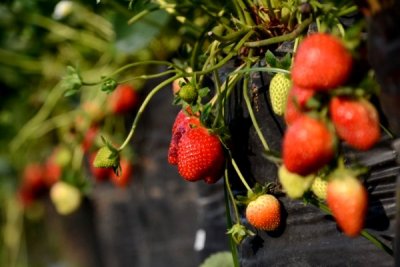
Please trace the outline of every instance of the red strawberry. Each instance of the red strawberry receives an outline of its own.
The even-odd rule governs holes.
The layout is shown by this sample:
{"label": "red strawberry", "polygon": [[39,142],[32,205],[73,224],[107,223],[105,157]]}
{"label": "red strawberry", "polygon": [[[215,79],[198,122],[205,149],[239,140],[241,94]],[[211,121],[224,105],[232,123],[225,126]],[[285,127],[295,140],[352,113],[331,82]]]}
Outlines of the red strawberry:
{"label": "red strawberry", "polygon": [[44,166],[38,163],[31,163],[26,165],[22,176],[22,182],[18,191],[19,198],[23,205],[27,206],[33,202],[36,199],[41,196],[41,194],[45,192],[46,186],[44,179],[45,172],[44,170]]}
{"label": "red strawberry", "polygon": [[372,147],[380,138],[380,128],[378,112],[371,103],[364,99],[353,99],[346,97],[334,97],[331,101],[329,105],[331,117],[337,133],[339,137],[345,141],[351,146],[357,149],[366,150]]}
{"label": "red strawberry", "polygon": [[45,187],[44,177],[45,175],[45,171],[44,166],[38,163],[29,163],[24,169],[22,181],[23,185],[29,188],[34,192],[39,191]]}
{"label": "red strawberry", "polygon": [[84,152],[85,152],[89,151],[92,147],[94,143],[99,132],[99,130],[97,126],[91,126],[84,134],[84,136],[81,145]]}
{"label": "red strawberry", "polygon": [[178,171],[183,178],[189,181],[197,181],[203,179],[208,183],[215,183],[221,176],[225,160],[224,153],[220,140],[216,135],[212,134],[204,127],[200,125],[195,125],[193,129],[189,127],[181,138],[178,145],[178,152],[177,159]]}
{"label": "red strawberry", "polygon": [[333,36],[325,33],[315,33],[305,38],[299,46],[295,56],[291,74],[294,84],[307,88],[312,88],[316,90],[330,90],[344,83],[347,79],[351,71],[352,65],[352,56],[340,40]]}
{"label": "red strawberry", "polygon": [[315,92],[314,90],[310,89],[303,88],[295,85],[294,84],[289,92],[287,103],[284,116],[286,124],[290,124],[303,115],[304,112],[307,111],[306,104],[308,100],[314,96]]}
{"label": "red strawberry", "polygon": [[111,177],[111,175],[113,172],[112,168],[98,168],[93,166],[93,163],[97,153],[91,153],[89,157],[89,169],[96,181],[101,182],[107,180]]}
{"label": "red strawberry", "polygon": [[176,165],[178,161],[178,145],[180,141],[181,138],[184,134],[191,126],[195,125],[199,125],[200,123],[198,118],[187,115],[182,109],[178,114],[173,125],[172,130],[172,135],[168,153],[168,162],[173,165]]}
{"label": "red strawberry", "polygon": [[53,184],[60,180],[62,173],[62,168],[55,160],[54,156],[50,156],[52,157],[49,157],[45,164],[45,168],[44,181],[46,185],[46,186],[50,188]]}
{"label": "red strawberry", "polygon": [[299,174],[304,176],[315,172],[329,162],[334,157],[334,136],[323,122],[305,115],[303,115],[288,127],[283,139],[283,161],[285,166],[290,172]]}
{"label": "red strawberry", "polygon": [[124,85],[119,85],[115,90],[110,96],[109,101],[109,108],[113,114],[123,114],[133,110],[137,105],[139,101],[139,98],[137,93],[133,87],[131,85],[123,84]]}
{"label": "red strawberry", "polygon": [[368,198],[367,191],[358,179],[350,175],[346,175],[346,176],[334,179],[328,182],[327,197],[327,203],[336,221],[345,234],[351,237],[358,236],[363,227],[366,215]]}
{"label": "red strawberry", "polygon": [[132,178],[133,171],[133,167],[131,163],[126,159],[125,158],[121,158],[120,161],[121,168],[121,172],[119,176],[118,176],[114,173],[112,173],[111,177],[111,181],[117,186],[123,188],[127,186],[131,180]]}
{"label": "red strawberry", "polygon": [[258,229],[267,231],[271,231],[275,230],[279,227],[281,218],[280,204],[276,197],[269,194],[265,194],[260,196],[253,200],[247,205],[245,214],[248,221],[251,225]]}

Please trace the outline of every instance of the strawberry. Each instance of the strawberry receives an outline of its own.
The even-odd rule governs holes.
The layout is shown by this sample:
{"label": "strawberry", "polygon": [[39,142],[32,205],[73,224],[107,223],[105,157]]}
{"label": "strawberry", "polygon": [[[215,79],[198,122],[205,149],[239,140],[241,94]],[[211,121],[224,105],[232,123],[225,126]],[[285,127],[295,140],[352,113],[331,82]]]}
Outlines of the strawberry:
{"label": "strawberry", "polygon": [[347,236],[354,237],[360,234],[363,227],[366,215],[367,209],[368,196],[367,191],[358,179],[351,175],[344,175],[344,176],[330,180],[328,183],[327,194],[327,203],[335,219],[339,226]]}
{"label": "strawberry", "polygon": [[112,173],[112,168],[102,168],[94,167],[94,160],[96,156],[96,153],[93,153],[89,155],[89,169],[91,174],[92,174],[96,181],[100,182],[108,180],[111,176],[113,172]]}
{"label": "strawberry", "polygon": [[123,188],[127,186],[130,182],[132,178],[133,171],[133,167],[131,163],[126,159],[125,158],[121,158],[120,162],[121,166],[121,171],[118,177],[115,173],[112,173],[111,176],[111,181],[117,186]]}
{"label": "strawberry", "polygon": [[315,92],[315,91],[307,88],[303,88],[295,85],[293,85],[288,94],[288,95],[284,117],[286,124],[289,125],[295,121],[297,119],[302,116],[304,112],[308,111],[307,107],[306,106],[308,100],[314,96]]}
{"label": "strawberry", "polygon": [[270,194],[264,194],[259,196],[254,200],[250,201],[246,208],[245,214],[246,218],[251,225],[258,229],[268,231],[274,231],[279,227],[281,219],[280,203],[276,197]]}
{"label": "strawberry", "polygon": [[326,200],[327,196],[327,190],[328,182],[320,177],[318,176],[317,176],[314,181],[311,187],[311,190],[318,198],[322,200]]}
{"label": "strawberry", "polygon": [[189,127],[181,138],[178,144],[177,164],[179,173],[185,180],[192,181],[197,181],[203,179],[208,183],[214,183],[220,178],[223,168],[225,160],[224,152],[218,136],[211,133],[203,125],[195,125],[193,128]]}
{"label": "strawberry", "polygon": [[93,166],[97,168],[114,168],[118,167],[119,161],[119,157],[118,152],[112,150],[109,146],[105,145],[99,149],[95,157],[93,162]]}
{"label": "strawberry", "polygon": [[90,150],[95,142],[99,132],[99,130],[97,126],[91,126],[84,134],[83,139],[81,145],[83,151],[86,152]]}
{"label": "strawberry", "polygon": [[291,86],[291,81],[288,77],[288,76],[282,73],[277,73],[271,80],[269,86],[269,91],[272,108],[275,114],[281,116],[283,115],[287,100],[289,91]]}
{"label": "strawberry", "polygon": [[136,91],[132,86],[127,84],[122,84],[124,85],[119,85],[115,90],[109,97],[109,108],[113,114],[123,114],[132,111],[137,105],[139,101],[138,93]]}
{"label": "strawberry", "polygon": [[197,117],[191,116],[186,113],[185,113],[182,109],[177,115],[174,123],[172,129],[172,136],[171,141],[169,146],[168,157],[168,162],[172,165],[177,165],[178,159],[178,145],[181,138],[184,134],[191,126],[195,125],[199,125],[200,123],[199,119]]}
{"label": "strawberry", "polygon": [[53,157],[55,156],[50,156],[46,161],[44,168],[45,168],[45,173],[43,178],[46,185],[46,186],[50,187],[59,180],[60,180],[62,173],[62,167],[57,163],[55,158]]}
{"label": "strawberry", "polygon": [[292,173],[287,170],[283,164],[279,169],[278,172],[279,180],[287,196],[293,199],[301,198],[305,192],[309,189],[314,180],[315,176],[313,175],[302,176],[295,173]]}
{"label": "strawberry", "polygon": [[187,103],[192,103],[196,101],[198,97],[198,92],[197,90],[192,84],[188,83],[184,85],[183,85],[178,92],[178,96]]}
{"label": "strawberry", "polygon": [[282,149],[283,157],[283,162],[288,171],[299,174],[304,176],[313,173],[318,170],[326,164],[331,161],[334,155],[334,135],[321,120],[315,119],[305,115],[303,115],[288,127],[283,138],[283,145]]}
{"label": "strawberry", "polygon": [[295,55],[291,73],[293,83],[299,86],[307,88],[311,88],[324,91],[332,89],[344,83],[347,79],[351,71],[352,65],[352,56],[340,40],[333,36],[325,33],[315,33],[307,37],[301,42]]}
{"label": "strawberry", "polygon": [[364,99],[354,99],[347,97],[334,97],[331,101],[329,106],[331,118],[335,127],[338,136],[345,141],[351,146],[360,150],[367,150],[373,146],[380,138],[380,128],[378,112],[370,102]]}
{"label": "strawberry", "polygon": [[75,187],[63,181],[59,181],[52,186],[50,190],[50,197],[57,211],[58,212],[63,215],[67,215],[73,212],[78,209],[82,200],[82,196],[79,190]]}
{"label": "strawberry", "polygon": [[46,185],[44,181],[45,173],[45,169],[43,165],[38,163],[29,163],[29,164],[25,166],[23,173],[22,182],[22,186],[28,188],[34,192],[36,192],[41,191],[44,187],[45,189]]}

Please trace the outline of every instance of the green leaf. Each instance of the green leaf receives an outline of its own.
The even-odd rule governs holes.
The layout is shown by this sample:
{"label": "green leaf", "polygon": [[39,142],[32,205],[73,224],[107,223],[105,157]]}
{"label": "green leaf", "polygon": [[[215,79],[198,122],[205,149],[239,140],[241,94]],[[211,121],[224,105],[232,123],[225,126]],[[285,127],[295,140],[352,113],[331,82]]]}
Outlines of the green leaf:
{"label": "green leaf", "polygon": [[277,61],[278,61],[275,55],[269,50],[268,50],[265,55],[266,63],[271,67],[277,67]]}
{"label": "green leaf", "polygon": [[223,251],[225,252],[219,252],[212,254],[207,258],[205,260],[200,266],[201,267],[233,267],[234,265],[232,256],[231,252],[227,251]]}

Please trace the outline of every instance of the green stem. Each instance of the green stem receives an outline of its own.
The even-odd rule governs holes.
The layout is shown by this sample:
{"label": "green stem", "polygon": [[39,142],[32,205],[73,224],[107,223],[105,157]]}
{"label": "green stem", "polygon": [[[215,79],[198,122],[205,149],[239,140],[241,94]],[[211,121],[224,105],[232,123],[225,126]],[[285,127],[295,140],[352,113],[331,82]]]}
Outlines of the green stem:
{"label": "green stem", "polygon": [[249,192],[253,193],[253,191],[246,181],[238,166],[232,156],[231,157],[231,161],[232,165],[234,168],[242,183],[246,188]]}
{"label": "green stem", "polygon": [[270,150],[266,140],[265,139],[262,133],[259,125],[255,117],[251,104],[248,94],[248,77],[245,77],[243,84],[243,94],[246,105],[251,119],[252,123],[261,142],[263,146],[265,151],[269,151]]}
{"label": "green stem", "polygon": [[65,89],[59,84],[51,90],[42,106],[33,118],[30,119],[18,133],[16,137],[11,141],[10,145],[11,151],[15,151],[19,149],[19,148],[26,140],[31,134],[33,128],[37,127],[37,125],[47,118],[51,112],[58,102],[59,99],[63,96]]}
{"label": "green stem", "polygon": [[373,235],[367,231],[366,230],[362,230],[361,233],[362,236],[374,244],[374,245],[383,250],[390,255],[393,256],[393,250],[386,245],[378,239]]}
{"label": "green stem", "polygon": [[165,76],[171,74],[176,74],[177,71],[175,70],[168,70],[170,71],[165,71],[161,73],[150,75],[143,75],[130,78],[123,81],[119,81],[120,84],[122,84],[133,80],[142,79],[146,80],[149,79],[157,78]]}
{"label": "green stem", "polygon": [[[225,168],[224,176],[225,180],[224,187],[224,196],[226,209],[227,229],[231,229],[233,225],[231,216],[230,212],[230,208],[228,196],[231,199],[232,205],[234,208],[235,217],[237,222],[240,222],[240,219],[236,204],[233,195],[229,182],[228,173],[227,168]],[[230,236],[229,234],[230,248],[234,264],[234,267],[239,267],[238,256],[238,254],[236,244],[233,239],[231,234]]]}
{"label": "green stem", "polygon": [[129,68],[145,65],[158,65],[162,66],[175,67],[175,66],[173,63],[166,61],[149,60],[149,61],[136,62],[134,63],[127,64],[116,70],[102,79],[102,81],[100,81],[100,83],[104,81],[106,79],[116,75],[117,74]]}
{"label": "green stem", "polygon": [[249,38],[250,38],[253,33],[253,31],[249,31],[238,43],[235,47],[232,52],[227,55],[226,57],[221,60],[215,65],[207,69],[201,70],[203,71],[199,71],[193,72],[197,75],[202,75],[207,74],[215,70],[220,68],[228,62],[231,58],[237,54],[238,53],[234,51],[238,49],[245,43],[245,41]]}
{"label": "green stem", "polygon": [[251,68],[248,68],[241,70],[233,72],[234,73],[246,73],[257,72],[261,71],[262,72],[266,72],[279,73],[290,74],[291,72],[287,70],[278,68],[262,67],[255,67]]}
{"label": "green stem", "polygon": [[108,42],[102,39],[97,37],[94,35],[82,30],[78,30],[57,22],[51,19],[36,13],[34,13],[27,18],[28,22],[44,28],[48,30],[54,34],[62,37],[66,39],[76,41],[102,52],[109,50],[110,46]]}
{"label": "green stem", "polygon": [[232,204],[234,211],[235,219],[237,223],[240,223],[240,218],[238,210],[236,203],[236,201],[233,194],[229,181],[229,177],[228,172],[226,167],[225,172],[225,183],[226,189],[228,193],[229,198]]}
{"label": "green stem", "polygon": [[244,43],[244,46],[249,47],[254,47],[252,48],[260,47],[283,42],[292,40],[296,38],[299,35],[311,24],[312,20],[312,18],[310,17],[302,22],[297,28],[290,33],[283,35],[270,38],[262,40]]}
{"label": "green stem", "polygon": [[339,17],[343,16],[348,15],[350,14],[358,11],[358,7],[355,5],[353,5],[345,9],[340,11],[337,15]]}
{"label": "green stem", "polygon": [[137,113],[128,135],[123,143],[117,150],[122,151],[126,146],[129,142],[133,136],[137,126],[142,114],[150,101],[154,95],[158,92],[168,84],[172,82],[176,79],[180,77],[179,75],[176,75],[164,81],[154,88],[146,97],[140,107]]}
{"label": "green stem", "polygon": [[[362,230],[360,234],[365,238],[371,242],[377,247],[383,250],[390,255],[393,255],[393,250],[386,245],[381,241],[378,239],[373,235],[366,230]],[[323,211],[328,214],[331,214],[331,212],[328,206],[320,201],[312,199],[313,200],[310,199],[307,201],[317,207]]]}
{"label": "green stem", "polygon": [[130,19],[127,21],[128,25],[130,25],[138,21],[142,18],[150,13],[160,9],[160,7],[156,6],[158,7],[154,7],[147,9],[146,9],[140,12],[134,16]]}

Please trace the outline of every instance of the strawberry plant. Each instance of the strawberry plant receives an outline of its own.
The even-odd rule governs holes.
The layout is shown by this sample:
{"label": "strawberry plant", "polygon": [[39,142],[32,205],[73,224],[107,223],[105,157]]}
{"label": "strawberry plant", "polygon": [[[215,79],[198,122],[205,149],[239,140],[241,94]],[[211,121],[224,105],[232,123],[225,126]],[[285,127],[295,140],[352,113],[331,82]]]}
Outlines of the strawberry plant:
{"label": "strawberry plant", "polygon": [[[162,14],[169,19],[173,29],[157,37],[159,47],[153,47],[147,41],[148,48],[122,60],[105,48],[110,40],[127,53],[131,50],[126,40],[114,40],[105,26],[83,36],[85,41],[90,43],[90,51],[109,51],[99,62],[85,62],[79,66],[72,62],[62,62],[65,70],[64,77],[47,96],[42,96],[33,117],[18,130],[10,143],[11,154],[16,156],[33,141],[50,135],[65,147],[71,156],[68,163],[62,166],[48,162],[46,179],[39,165],[29,175],[23,175],[20,194],[25,203],[30,203],[42,189],[48,190],[59,213],[68,214],[78,207],[82,197],[90,194],[92,182],[105,182],[109,180],[116,186],[125,187],[132,181],[135,137],[143,115],[153,98],[162,90],[172,90],[173,104],[179,108],[170,132],[170,144],[164,160],[177,167],[175,172],[186,181],[193,182],[204,181],[201,187],[223,182],[227,212],[227,232],[232,242],[231,250],[235,266],[239,266],[237,247],[244,240],[255,235],[255,231],[276,231],[284,222],[282,202],[302,200],[332,214],[340,229],[349,237],[363,236],[390,252],[380,240],[364,230],[369,195],[361,181],[357,166],[343,164],[347,145],[358,151],[365,152],[374,148],[384,131],[390,135],[390,127],[383,127],[378,108],[373,100],[379,96],[379,88],[373,69],[367,64],[365,32],[369,30],[361,13],[365,11],[350,1],[283,0],[277,1],[205,1],[200,5],[195,1],[132,1],[115,9],[132,15],[124,21],[133,28],[147,19]],[[249,127],[256,138],[262,152],[252,151],[246,140],[236,141],[239,134],[230,126],[243,114],[244,123],[238,127],[245,131]],[[255,177],[242,159],[249,155],[273,169],[274,177]],[[278,125],[283,137],[270,138],[270,126],[260,119],[261,112],[266,112]],[[54,32],[59,25],[43,18],[35,18],[33,22]],[[151,83],[154,78],[158,80],[153,89],[139,99],[140,87]],[[73,32],[64,38],[79,43],[80,37]],[[268,86],[261,86],[256,83],[256,76],[267,81]],[[107,0],[96,2],[99,8],[108,7]],[[356,21],[350,25],[344,22],[349,15]],[[27,162],[19,162],[20,166],[33,167]],[[244,156],[238,148],[247,145]],[[267,94],[269,98],[264,107],[261,103]],[[83,171],[85,162],[90,164],[87,172]],[[67,197],[74,199],[68,205],[64,203]],[[241,112],[232,114],[232,106]],[[96,179],[84,179],[87,174]],[[58,49],[66,49],[59,44]]]}

